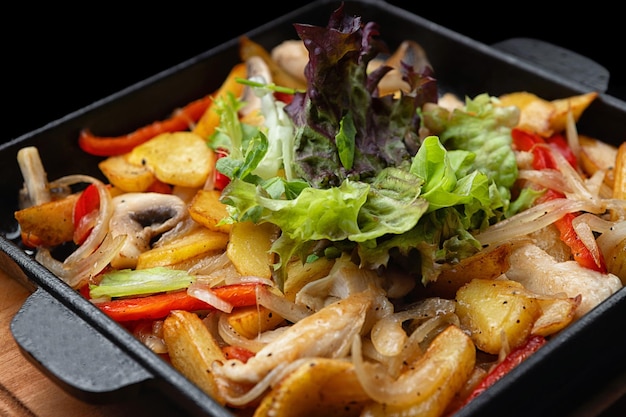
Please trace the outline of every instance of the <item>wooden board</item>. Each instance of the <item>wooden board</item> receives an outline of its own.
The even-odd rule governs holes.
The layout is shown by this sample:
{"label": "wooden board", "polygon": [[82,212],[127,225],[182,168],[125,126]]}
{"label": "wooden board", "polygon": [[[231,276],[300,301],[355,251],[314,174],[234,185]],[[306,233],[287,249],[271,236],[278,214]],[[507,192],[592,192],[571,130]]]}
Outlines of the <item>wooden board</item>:
{"label": "wooden board", "polygon": [[107,404],[90,404],[75,398],[64,391],[50,380],[23,356],[10,331],[10,321],[31,292],[0,269],[0,417],[49,417],[56,416],[107,417],[174,416],[184,415],[180,410],[164,400],[162,395],[148,393],[123,403]]}

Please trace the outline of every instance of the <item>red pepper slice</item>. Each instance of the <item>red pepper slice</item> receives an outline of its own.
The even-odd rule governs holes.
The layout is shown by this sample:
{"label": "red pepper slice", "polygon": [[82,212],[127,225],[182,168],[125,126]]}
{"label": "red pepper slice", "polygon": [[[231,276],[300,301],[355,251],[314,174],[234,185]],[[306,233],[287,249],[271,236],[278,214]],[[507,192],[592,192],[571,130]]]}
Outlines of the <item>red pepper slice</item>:
{"label": "red pepper slice", "polygon": [[[536,134],[519,128],[514,128],[511,133],[514,147],[519,150],[533,153],[533,168],[538,170],[547,169],[556,169],[557,165],[552,154],[552,149],[562,153],[571,165],[577,166],[576,158],[563,137],[559,135],[554,135],[547,140]],[[582,241],[574,229],[572,223],[573,219],[579,214],[570,213],[555,222],[555,226],[559,229],[561,240],[570,248],[573,258],[582,266],[603,273],[607,272],[605,260],[600,252],[597,258]],[[556,190],[549,190],[536,201],[541,202],[556,198],[564,198],[563,194]]]}
{"label": "red pepper slice", "polygon": [[505,375],[533,354],[542,346],[547,342],[543,336],[535,335],[528,338],[524,344],[511,351],[504,359],[503,361],[494,366],[482,380],[477,385],[463,403],[452,412],[446,415],[451,415],[460,409],[486,390]]}
{"label": "red pepper slice", "polygon": [[[218,190],[223,190],[230,182],[230,178],[217,170],[215,170],[215,175],[214,188]],[[220,148],[215,151],[216,156],[216,160],[228,156],[228,152],[225,150]]]}
{"label": "red pepper slice", "polygon": [[93,135],[88,129],[81,131],[79,139],[79,145],[82,150],[90,154],[98,156],[111,156],[123,154],[130,152],[133,148],[145,142],[161,133],[188,130],[192,124],[198,121],[213,101],[213,95],[211,94],[190,103],[174,112],[170,118],[160,121],[156,121],[149,125],[140,128],[131,133],[117,137],[102,137]]}
{"label": "red pepper slice", "polygon": [[[144,297],[117,299],[96,304],[103,312],[117,322],[124,322],[147,319],[153,320],[165,318],[173,310],[184,310],[188,311],[213,310],[213,306],[201,300],[191,296],[185,290],[175,292],[158,294]],[[256,287],[265,284],[253,283],[241,283],[212,288],[217,296],[237,307],[256,305]]]}
{"label": "red pepper slice", "polygon": [[77,200],[74,206],[72,219],[74,228],[73,241],[80,246],[89,235],[93,227],[92,225],[87,224],[89,221],[90,214],[99,210],[100,204],[100,198],[97,187],[93,184],[89,184],[83,191]]}
{"label": "red pepper slice", "polygon": [[572,167],[577,168],[578,164],[577,158],[564,137],[561,134],[557,133],[547,138],[546,137],[546,141],[552,149],[557,151],[562,154]]}
{"label": "red pepper slice", "polygon": [[237,346],[233,346],[229,345],[230,346],[224,346],[222,349],[227,360],[228,359],[237,359],[243,362],[247,362],[250,358],[255,356],[255,353],[245,348]]}

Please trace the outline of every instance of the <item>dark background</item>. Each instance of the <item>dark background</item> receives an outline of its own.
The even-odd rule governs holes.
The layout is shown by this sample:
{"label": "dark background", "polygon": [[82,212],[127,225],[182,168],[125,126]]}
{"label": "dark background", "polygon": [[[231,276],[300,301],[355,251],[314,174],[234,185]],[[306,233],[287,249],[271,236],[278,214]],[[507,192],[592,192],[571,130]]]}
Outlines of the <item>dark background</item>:
{"label": "dark background", "polygon": [[[293,0],[287,4],[275,2],[222,2],[178,2],[146,8],[138,8],[110,3],[96,3],[63,11],[55,4],[36,6],[29,2],[15,4],[11,13],[5,13],[5,23],[2,28],[4,85],[2,99],[5,108],[0,141],[5,141],[23,134],[183,61],[308,2]],[[564,7],[556,9],[545,4],[528,2],[498,2],[499,6],[486,7],[480,2],[451,3],[418,1],[406,2],[389,0],[395,4],[476,40],[489,44],[513,37],[530,37],[548,41],[591,58],[608,69],[611,74],[608,93],[626,101],[626,68],[623,57],[625,36],[618,14],[608,8],[588,3],[584,8]]]}
{"label": "dark background", "polygon": [[[181,62],[252,29],[308,2],[300,0],[287,2],[187,2],[183,1],[140,7],[109,2],[72,5],[71,9],[63,9],[56,3],[34,4],[30,2],[13,3],[10,11],[5,11],[2,27],[2,100],[4,107],[0,143],[17,137]],[[556,8],[547,2],[515,1],[498,2],[495,7],[481,2],[403,1],[388,0],[418,15],[489,45],[512,37],[529,37],[548,41],[590,58],[608,69],[611,75],[607,93],[626,101],[625,19],[616,11],[600,2],[586,2],[583,8],[567,5]],[[606,416],[618,415],[617,407],[624,407],[624,398]]]}

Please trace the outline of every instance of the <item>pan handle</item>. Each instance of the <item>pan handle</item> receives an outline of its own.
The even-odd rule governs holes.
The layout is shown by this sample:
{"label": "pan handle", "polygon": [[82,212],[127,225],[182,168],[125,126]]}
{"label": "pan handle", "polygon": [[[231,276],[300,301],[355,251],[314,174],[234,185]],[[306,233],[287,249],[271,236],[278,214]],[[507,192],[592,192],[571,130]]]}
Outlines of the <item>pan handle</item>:
{"label": "pan handle", "polygon": [[88,402],[97,403],[115,402],[136,396],[142,385],[154,377],[112,342],[43,289],[38,288],[24,303],[11,322],[11,332],[22,352],[33,364],[66,391],[77,398]]}
{"label": "pan handle", "polygon": [[498,50],[521,59],[563,78],[571,80],[595,91],[604,93],[608,88],[610,73],[606,68],[589,58],[572,51],[548,42],[533,38],[518,37],[504,40],[491,45]]}

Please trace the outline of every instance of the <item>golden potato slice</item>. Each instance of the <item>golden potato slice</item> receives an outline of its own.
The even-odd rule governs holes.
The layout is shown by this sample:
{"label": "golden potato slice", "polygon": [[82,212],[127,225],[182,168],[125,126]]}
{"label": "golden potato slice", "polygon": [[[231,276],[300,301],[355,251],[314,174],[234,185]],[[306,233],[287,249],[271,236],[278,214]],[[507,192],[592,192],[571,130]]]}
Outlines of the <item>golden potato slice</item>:
{"label": "golden potato slice", "polygon": [[229,217],[226,205],[219,201],[221,193],[217,190],[199,190],[193,198],[189,207],[189,212],[192,219],[209,229],[222,232],[229,233],[231,229],[231,224],[226,223],[220,224],[221,221]]}
{"label": "golden potato slice", "polygon": [[287,266],[287,278],[284,284],[284,296],[291,301],[295,301],[296,294],[308,283],[327,276],[330,272],[335,262],[334,260],[323,257],[311,262],[303,263],[301,259],[296,259],[289,262]]}
{"label": "golden potato slice", "polygon": [[214,153],[207,145],[206,141],[198,135],[191,132],[183,131],[184,132],[163,133],[136,147],[127,155],[128,161],[132,164],[145,166],[154,173],[157,179],[168,184],[189,187],[202,187],[214,168]]}
{"label": "golden potato slice", "polygon": [[226,401],[220,391],[219,384],[211,370],[214,361],[225,361],[225,357],[220,347],[203,322],[196,314],[180,310],[175,310],[166,318],[163,324],[163,333],[164,341],[167,346],[169,357],[173,366],[180,372],[197,385],[218,403],[224,405]]}
{"label": "golden potato slice", "polygon": [[457,313],[463,325],[471,331],[472,339],[478,348],[487,353],[498,354],[503,347],[502,334],[503,332],[510,348],[517,347],[526,340],[532,329],[535,322],[542,313],[540,304],[535,298],[531,297],[520,283],[508,280],[492,280],[474,279],[459,289],[456,295],[457,305]]}
{"label": "golden potato slice", "polygon": [[409,386],[405,387],[406,392],[415,392],[415,401],[407,404],[400,404],[396,405],[379,402],[366,406],[361,415],[374,416],[420,416],[433,417],[442,416],[458,392],[463,388],[473,372],[476,359],[476,350],[470,338],[459,328],[451,325],[438,335],[429,346],[426,352],[418,360],[411,364],[407,373],[416,372],[424,377],[418,379],[403,374],[397,381],[405,384],[409,381],[414,382]]}
{"label": "golden potato slice", "polygon": [[615,167],[618,149],[615,146],[588,136],[583,135],[579,135],[580,154],[579,158],[581,166],[585,173],[590,176],[603,169],[606,173],[604,182],[612,188],[614,183]]}
{"label": "golden potato slice", "polygon": [[597,92],[592,92],[560,99],[550,101],[542,98],[532,93],[523,91],[506,94],[500,96],[500,105],[505,106],[513,105],[518,107],[521,112],[518,126],[535,132],[542,136],[547,137],[556,132],[561,132],[565,130],[567,121],[567,114],[571,111],[574,121],[577,122],[586,108],[593,102],[598,95]]}
{"label": "golden potato slice", "polygon": [[276,226],[270,223],[256,224],[249,222],[239,222],[232,225],[227,250],[227,255],[239,273],[244,276],[254,276],[266,278],[271,278],[272,274],[272,255],[270,252],[270,248],[276,233]]}
{"label": "golden potato slice", "polygon": [[148,189],[157,177],[145,166],[130,163],[125,155],[119,155],[110,157],[100,162],[98,166],[101,171],[112,185],[125,192],[142,192]]}
{"label": "golden potato slice", "polygon": [[[226,78],[218,90],[213,93],[213,100],[228,96],[226,94],[232,94],[236,97],[240,97],[244,90],[244,85],[237,80],[240,78],[244,79],[247,78],[246,64],[243,62],[234,65]],[[215,132],[215,128],[219,125],[220,117],[215,107],[212,103],[205,111],[196,124],[192,131],[201,137],[207,139]]]}
{"label": "golden potato slice", "polygon": [[480,279],[495,279],[507,271],[510,265],[509,260],[509,256],[512,250],[512,244],[503,244],[492,249],[482,251],[473,256],[464,259],[457,264],[448,269],[444,269],[435,282],[428,283],[426,290],[427,295],[448,298],[454,298],[458,289],[465,284],[475,278]]}
{"label": "golden potato slice", "polygon": [[262,306],[251,306],[239,308],[228,314],[226,319],[229,325],[239,334],[246,338],[251,339],[255,338],[262,332],[275,328],[284,320],[281,316]]}
{"label": "golden potato slice", "polygon": [[62,199],[53,201],[16,211],[13,215],[19,224],[21,229],[22,238],[25,242],[30,242],[35,245],[54,246],[73,240],[74,227],[73,224],[73,209],[79,194],[72,194]]}
{"label": "golden potato slice", "polygon": [[596,91],[560,99],[552,100],[551,102],[554,107],[555,111],[551,114],[549,123],[554,132],[560,132],[565,130],[567,122],[567,115],[571,110],[574,121],[577,122],[586,108],[597,98],[598,94]]}
{"label": "golden potato slice", "polygon": [[229,235],[225,233],[210,230],[203,227],[199,227],[190,233],[171,243],[161,246],[153,248],[140,254],[137,261],[136,269],[144,269],[159,266],[168,266],[181,263],[188,259],[193,258],[205,253],[218,250],[224,250],[228,244]]}
{"label": "golden potato slice", "polygon": [[561,330],[571,323],[575,316],[576,310],[580,304],[581,296],[574,298],[537,298],[541,307],[542,313],[540,317],[534,323],[531,333],[535,335],[548,336]]}
{"label": "golden potato slice", "polygon": [[289,417],[326,416],[353,417],[360,416],[360,411],[364,404],[370,400],[367,394],[363,391],[354,371],[354,365],[348,361],[324,358],[310,358],[279,382],[263,400],[254,413],[254,417]]}
{"label": "golden potato slice", "polygon": [[553,114],[556,110],[554,104],[532,93],[523,91],[519,92],[515,92],[503,95],[499,97],[500,105],[505,106],[517,106],[520,110],[520,118],[518,123],[518,127],[525,128],[535,132],[543,136],[549,136],[553,133],[553,129],[550,123]]}

